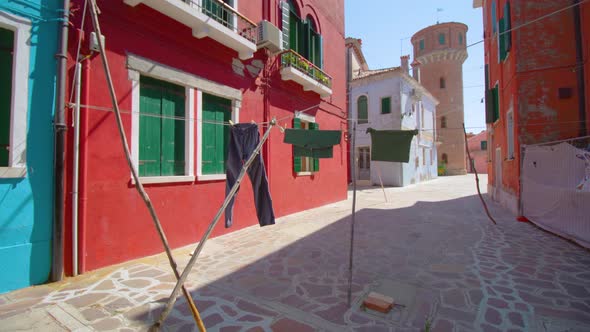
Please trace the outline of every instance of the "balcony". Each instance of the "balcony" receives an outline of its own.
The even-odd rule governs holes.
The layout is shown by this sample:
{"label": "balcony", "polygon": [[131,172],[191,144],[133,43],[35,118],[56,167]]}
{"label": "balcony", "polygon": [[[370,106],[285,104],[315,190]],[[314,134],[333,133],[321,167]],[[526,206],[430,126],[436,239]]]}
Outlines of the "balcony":
{"label": "balcony", "polygon": [[140,4],[143,4],[169,17],[186,26],[192,28],[193,35],[197,38],[209,37],[226,46],[238,52],[239,57],[241,60],[252,58],[254,53],[257,49],[256,44],[256,24],[254,23],[230,6],[219,0],[123,0],[126,4],[134,7]]}
{"label": "balcony", "polygon": [[304,87],[304,91],[312,91],[318,93],[322,98],[330,96],[332,93],[332,78],[308,60],[291,49],[281,53],[281,68],[280,72],[283,80],[292,80]]}

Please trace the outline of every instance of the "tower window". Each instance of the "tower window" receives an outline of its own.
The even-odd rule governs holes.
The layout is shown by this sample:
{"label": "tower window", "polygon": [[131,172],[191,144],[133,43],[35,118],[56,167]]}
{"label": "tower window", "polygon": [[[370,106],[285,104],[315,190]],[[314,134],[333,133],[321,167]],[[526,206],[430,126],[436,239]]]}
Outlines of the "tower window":
{"label": "tower window", "polygon": [[422,38],[419,42],[419,50],[424,50],[425,46],[425,40],[423,39]]}
{"label": "tower window", "polygon": [[439,36],[439,43],[440,45],[444,45],[446,41],[445,42],[445,37],[446,37],[444,33],[440,33]]}
{"label": "tower window", "polygon": [[446,84],[445,79],[446,78],[442,77],[440,79],[440,89],[444,89],[446,88]]}
{"label": "tower window", "polygon": [[458,35],[458,39],[459,45],[463,45],[463,37],[462,33],[459,33]]}

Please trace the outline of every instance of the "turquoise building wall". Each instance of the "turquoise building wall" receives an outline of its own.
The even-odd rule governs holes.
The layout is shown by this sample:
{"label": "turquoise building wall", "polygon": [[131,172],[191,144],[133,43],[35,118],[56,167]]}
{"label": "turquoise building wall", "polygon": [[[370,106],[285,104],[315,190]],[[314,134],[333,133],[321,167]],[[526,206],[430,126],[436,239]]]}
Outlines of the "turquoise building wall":
{"label": "turquoise building wall", "polygon": [[0,177],[0,293],[46,282],[49,278],[51,263],[51,246],[54,196],[53,149],[53,118],[55,109],[56,65],[60,8],[62,2],[57,0],[22,0],[16,1],[0,0],[0,15],[14,15],[31,22],[29,46],[30,50],[28,81],[28,112],[26,142],[26,176],[17,178]]}

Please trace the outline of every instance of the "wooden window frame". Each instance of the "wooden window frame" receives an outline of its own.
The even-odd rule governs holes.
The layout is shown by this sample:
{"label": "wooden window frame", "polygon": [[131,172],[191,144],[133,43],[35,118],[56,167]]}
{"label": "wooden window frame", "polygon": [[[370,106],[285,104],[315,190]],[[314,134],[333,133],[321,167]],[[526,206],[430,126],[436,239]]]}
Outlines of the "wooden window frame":
{"label": "wooden window frame", "polygon": [[0,178],[22,178],[26,176],[27,172],[27,147],[28,117],[29,105],[30,47],[29,43],[31,38],[32,22],[22,17],[3,12],[0,16],[0,27],[14,32],[13,52],[11,101],[10,112],[9,147],[10,148],[7,165],[0,166]]}

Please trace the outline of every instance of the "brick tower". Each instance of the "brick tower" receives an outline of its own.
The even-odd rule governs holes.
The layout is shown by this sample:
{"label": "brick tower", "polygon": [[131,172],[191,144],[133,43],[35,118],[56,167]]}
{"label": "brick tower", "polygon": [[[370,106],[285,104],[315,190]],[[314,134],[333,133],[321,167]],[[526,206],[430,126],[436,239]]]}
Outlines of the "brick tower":
{"label": "brick tower", "polygon": [[466,34],[468,27],[461,23],[452,22],[436,24],[423,29],[414,34],[411,39],[414,51],[414,59],[420,63],[419,67],[421,84],[441,102],[437,107],[436,132],[438,144],[438,164],[446,164],[446,175],[453,175],[466,174],[466,164],[464,134],[461,128],[464,120],[463,75],[462,66],[467,57],[466,42]]}

